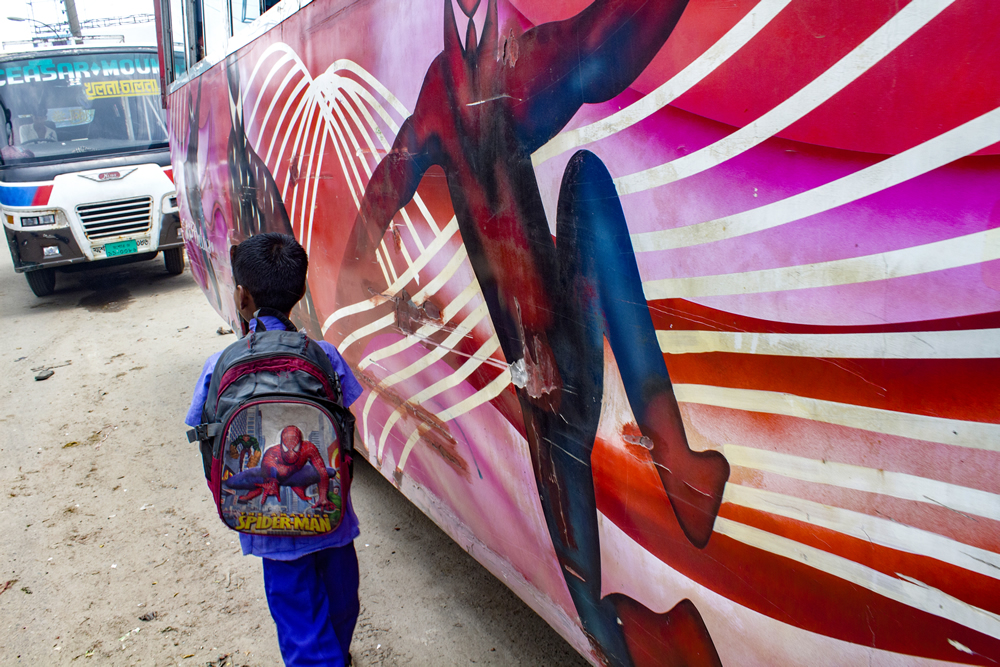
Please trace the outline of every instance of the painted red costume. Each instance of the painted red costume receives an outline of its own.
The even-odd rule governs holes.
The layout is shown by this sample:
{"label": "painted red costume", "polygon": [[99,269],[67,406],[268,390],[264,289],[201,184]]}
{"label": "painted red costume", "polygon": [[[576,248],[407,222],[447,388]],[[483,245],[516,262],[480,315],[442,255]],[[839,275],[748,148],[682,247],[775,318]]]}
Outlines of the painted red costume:
{"label": "painted red costume", "polygon": [[[329,485],[329,474],[318,449],[313,443],[303,440],[303,435],[300,429],[294,426],[287,426],[281,431],[280,446],[270,448],[264,453],[260,468],[270,476],[268,480],[258,484],[256,488],[237,499],[241,502],[246,502],[263,494],[262,503],[272,496],[281,501],[280,486],[293,475],[303,469],[307,463],[311,463],[320,476],[317,483],[319,500],[313,504],[314,508],[326,511],[332,510],[335,506],[326,499]],[[313,502],[306,494],[306,486],[291,486],[292,491],[305,502]]]}

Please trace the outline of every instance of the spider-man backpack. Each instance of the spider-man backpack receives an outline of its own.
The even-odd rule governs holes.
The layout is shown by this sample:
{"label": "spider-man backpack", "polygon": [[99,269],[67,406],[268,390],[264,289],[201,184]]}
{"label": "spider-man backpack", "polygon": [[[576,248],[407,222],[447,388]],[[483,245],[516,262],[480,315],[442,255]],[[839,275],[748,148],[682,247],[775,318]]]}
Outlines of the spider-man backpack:
{"label": "spider-man backpack", "polygon": [[290,536],[326,535],[340,525],[348,496],[355,418],[343,404],[339,378],[323,349],[276,311],[261,309],[265,314],[279,317],[287,330],[264,330],[258,319],[257,329],[228,347],[219,358],[211,379],[201,425],[188,432],[189,441],[199,440],[205,473],[222,520],[231,528],[244,533]]}

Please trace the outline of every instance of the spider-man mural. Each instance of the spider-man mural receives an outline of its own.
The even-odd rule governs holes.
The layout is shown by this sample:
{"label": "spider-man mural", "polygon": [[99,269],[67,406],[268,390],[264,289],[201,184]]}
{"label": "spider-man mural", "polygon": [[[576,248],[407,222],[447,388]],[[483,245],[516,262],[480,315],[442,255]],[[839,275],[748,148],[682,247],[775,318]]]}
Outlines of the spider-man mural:
{"label": "spider-man mural", "polygon": [[[235,321],[225,247],[257,229],[292,229],[311,251],[310,284],[327,338],[357,367],[370,392],[357,410],[367,451],[384,475],[466,545],[592,663],[628,664],[757,664],[948,662],[986,665],[998,653],[995,509],[997,483],[996,294],[997,168],[1000,4],[986,0],[861,3],[645,0],[430,0],[314,1],[264,19],[171,86],[168,125],[193,274],[225,318]],[[262,532],[281,503],[272,496],[236,503],[249,486],[225,494],[229,515]],[[245,431],[259,438],[310,420],[283,418]],[[300,498],[284,488],[281,497],[299,512]],[[241,462],[228,457],[228,480]],[[294,475],[320,474],[309,464]]]}
{"label": "spider-man mural", "polygon": [[429,66],[413,114],[402,124],[392,148],[371,176],[347,249],[338,299],[344,305],[369,296],[352,278],[363,274],[394,215],[411,200],[425,172],[434,165],[443,168],[462,236],[507,361],[523,365],[529,381],[517,389],[538,489],[549,533],[578,614],[596,652],[610,664],[623,665],[652,660],[659,664],[716,664],[718,657],[696,607],[686,600],[654,623],[665,632],[675,654],[644,652],[634,631],[652,613],[626,598],[601,596],[601,568],[594,486],[590,462],[603,398],[603,338],[609,340],[634,414],[681,528],[692,544],[703,549],[710,537],[730,468],[721,453],[691,451],[649,312],[622,208],[609,172],[595,154],[582,150],[572,157],[565,171],[559,195],[555,242],[546,218],[530,154],[556,135],[585,103],[602,103],[619,94],[641,73],[668,38],[686,6],[686,0],[597,0],[574,18],[538,26],[500,46],[496,2],[489,0],[482,38],[478,40],[473,19],[480,0],[459,0],[468,20],[463,48],[451,0],[445,0],[444,49]]}

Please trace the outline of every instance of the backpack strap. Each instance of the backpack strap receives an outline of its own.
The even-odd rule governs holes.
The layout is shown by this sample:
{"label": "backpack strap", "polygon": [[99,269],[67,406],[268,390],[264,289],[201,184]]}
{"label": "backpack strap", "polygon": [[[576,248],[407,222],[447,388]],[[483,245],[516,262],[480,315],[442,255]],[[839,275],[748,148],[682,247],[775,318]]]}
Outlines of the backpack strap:
{"label": "backpack strap", "polygon": [[[250,338],[248,342],[248,349],[252,350],[256,339],[254,334],[266,331],[264,326],[260,319],[261,316],[270,316],[274,317],[280,321],[287,331],[295,332],[298,331],[297,327],[282,313],[274,309],[266,307],[262,307],[255,312],[253,316],[256,322],[254,331],[250,333]],[[301,354],[306,355],[311,341],[305,331],[301,332],[302,344]]]}

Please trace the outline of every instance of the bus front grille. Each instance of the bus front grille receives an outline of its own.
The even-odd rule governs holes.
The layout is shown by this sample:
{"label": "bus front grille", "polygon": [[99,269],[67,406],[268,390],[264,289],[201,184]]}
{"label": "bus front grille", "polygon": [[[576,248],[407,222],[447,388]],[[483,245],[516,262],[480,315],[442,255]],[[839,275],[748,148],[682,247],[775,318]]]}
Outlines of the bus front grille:
{"label": "bus front grille", "polygon": [[148,232],[151,225],[152,197],[146,196],[92,204],[81,204],[76,207],[76,211],[82,221],[86,235],[91,240],[102,239],[115,236]]}

